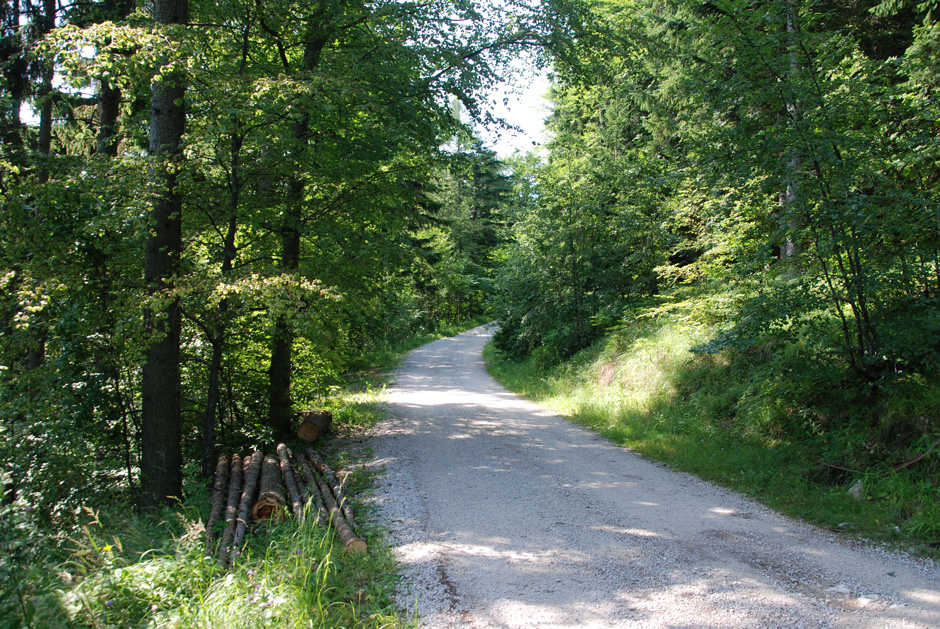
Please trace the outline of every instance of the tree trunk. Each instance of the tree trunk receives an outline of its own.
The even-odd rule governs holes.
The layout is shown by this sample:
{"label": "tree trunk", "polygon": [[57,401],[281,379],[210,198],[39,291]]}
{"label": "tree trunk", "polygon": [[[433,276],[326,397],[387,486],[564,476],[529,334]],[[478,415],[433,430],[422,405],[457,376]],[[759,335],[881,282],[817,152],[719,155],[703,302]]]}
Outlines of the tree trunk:
{"label": "tree trunk", "polygon": [[26,55],[24,49],[24,43],[19,34],[20,30],[20,0],[11,0],[9,7],[9,14],[4,10],[3,38],[10,42],[6,47],[9,54],[2,65],[5,85],[10,99],[9,122],[9,132],[3,139],[11,149],[12,157],[17,164],[22,157],[18,154],[23,144],[22,132],[23,126],[20,116],[20,110],[28,87]]}
{"label": "tree trunk", "polygon": [[[41,81],[37,95],[40,109],[37,150],[39,158],[39,167],[37,178],[39,184],[48,183],[50,176],[49,165],[52,143],[53,91],[54,65],[50,62],[41,68]],[[26,369],[32,371],[38,369],[44,363],[47,332],[45,322],[42,321],[42,313],[38,313],[40,320],[31,322],[30,326],[26,360]],[[43,13],[38,29],[40,38],[55,29],[56,0],[43,0]],[[34,212],[37,219],[41,219],[41,210],[38,204]]]}
{"label": "tree trunk", "polygon": [[[790,276],[796,276],[798,269],[793,260],[800,254],[797,234],[800,228],[800,223],[794,211],[797,195],[796,176],[801,164],[801,158],[797,148],[792,148],[787,159],[786,171],[788,176],[785,187],[779,194],[778,203],[781,211],[785,213],[789,233],[780,245],[779,260],[790,263],[786,270]],[[787,45],[789,60],[788,80],[795,81],[799,68],[799,61],[797,55],[797,39],[799,35],[797,19],[797,0],[788,0],[786,18]],[[801,122],[800,104],[796,102],[786,103],[791,124],[795,126]]]}
{"label": "tree trunk", "polygon": [[120,89],[114,87],[106,80],[102,80],[98,97],[98,129],[96,141],[97,146],[96,153],[115,157],[118,153],[117,133],[121,93]]}
{"label": "tree trunk", "polygon": [[324,503],[317,486],[316,476],[308,461],[304,457],[300,456],[296,458],[298,466],[306,484],[306,491],[308,496],[314,500],[318,515],[326,522],[329,518],[329,514]]}
{"label": "tree trunk", "polygon": [[332,469],[327,465],[313,448],[308,448],[306,451],[308,457],[314,468],[321,473],[348,521],[353,524],[355,520],[353,510],[351,504],[344,494],[341,484]]}
{"label": "tree trunk", "polygon": [[327,484],[321,478],[316,479],[318,489],[329,512],[331,521],[333,524],[347,551],[354,552],[366,552],[367,548],[366,542],[362,539],[356,536],[343,514],[336,501],[333,497]]}
{"label": "tree trunk", "polygon": [[[293,326],[288,317],[282,314],[278,316],[275,328],[269,373],[269,411],[268,424],[275,431],[277,438],[288,438],[291,434],[292,407],[290,394],[294,332]],[[303,199],[303,182],[294,179],[290,184],[289,211],[285,213],[284,223],[281,228],[282,253],[281,258],[281,272],[293,274],[299,269],[301,204]],[[294,135],[296,140],[302,141],[306,134],[306,124],[295,124]]]}
{"label": "tree trunk", "polygon": [[[206,405],[202,415],[202,430],[203,431],[201,469],[203,477],[207,477],[215,443],[215,421],[219,399],[219,382],[223,349],[222,345],[224,338],[222,330],[218,330],[212,341],[212,355],[210,363]],[[224,314],[225,310],[220,302],[219,307],[220,314]],[[217,324],[221,327],[223,323]]]}
{"label": "tree trunk", "polygon": [[[182,495],[180,405],[180,315],[178,298],[172,295],[174,276],[178,273],[182,246],[182,199],[177,187],[177,169],[185,123],[185,75],[171,74],[152,86],[150,129],[150,153],[155,162],[153,169],[154,198],[150,213],[150,231],[145,246],[145,283],[155,305],[145,308],[144,319],[150,341],[142,373],[142,421],[141,504],[144,509],[153,509]],[[188,0],[153,0],[154,16],[158,24],[185,24],[188,20]]]}
{"label": "tree trunk", "polygon": [[[278,438],[290,438],[292,410],[291,405],[292,349],[295,336],[293,326],[287,316],[279,315],[275,326],[269,371],[269,407],[268,424],[275,432]],[[299,269],[304,182],[295,176],[289,183],[288,207],[281,228],[281,271],[292,275]],[[302,70],[309,71],[318,65],[323,48],[331,41],[335,34],[326,13],[333,8],[324,8],[323,24],[312,24],[305,37],[304,54],[300,65]],[[309,134],[308,121],[304,117],[293,126],[292,135],[298,146],[298,151],[302,153]],[[285,73],[290,71],[285,57]]]}
{"label": "tree trunk", "polygon": [[[40,114],[38,136],[38,151],[41,162],[47,160],[51,151],[53,105],[52,98],[54,71],[54,65],[50,62],[42,71],[42,78],[38,94],[38,99],[40,106]],[[50,33],[55,27],[56,0],[43,0],[43,17],[41,27],[41,36]],[[40,184],[45,183],[49,180],[49,174],[48,163],[41,163],[38,178]]]}
{"label": "tree trunk", "polygon": [[290,394],[292,365],[291,364],[294,333],[292,325],[284,315],[278,317],[275,327],[270,366],[268,371],[269,381],[269,405],[268,424],[274,431],[277,439],[288,438],[291,433],[292,406]]}
{"label": "tree trunk", "polygon": [[[98,113],[97,118],[98,128],[96,138],[96,154],[116,157],[118,153],[119,139],[118,135],[120,108],[122,94],[121,90],[113,85],[106,79],[101,79],[98,95]],[[97,17],[102,22],[106,20],[117,22],[126,18],[136,6],[135,0],[103,0],[100,4],[100,12]],[[109,45],[112,40],[108,39]]]}
{"label": "tree trunk", "polygon": [[[218,320],[215,334],[212,340],[212,356],[210,365],[206,404],[202,419],[203,433],[202,456],[202,475],[208,477],[210,463],[212,458],[215,439],[215,423],[220,396],[220,375],[228,316],[229,303],[227,298],[222,298],[217,307]],[[240,135],[237,140],[233,138],[232,156],[233,154],[232,177],[229,205],[229,222],[223,245],[223,256],[221,270],[223,278],[227,277],[232,270],[236,251],[235,240],[237,233],[237,213],[241,184],[238,177],[238,159],[242,143]]]}

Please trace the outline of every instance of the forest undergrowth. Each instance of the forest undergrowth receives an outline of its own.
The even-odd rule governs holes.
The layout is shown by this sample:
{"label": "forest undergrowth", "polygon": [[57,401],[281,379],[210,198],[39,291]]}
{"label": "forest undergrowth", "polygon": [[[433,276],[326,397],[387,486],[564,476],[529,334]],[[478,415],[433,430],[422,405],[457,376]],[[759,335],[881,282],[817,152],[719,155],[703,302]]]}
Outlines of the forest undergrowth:
{"label": "forest undergrowth", "polygon": [[[204,556],[204,533],[211,495],[195,464],[186,469],[185,497],[176,507],[151,515],[136,515],[131,505],[116,499],[112,504],[81,507],[73,528],[59,535],[37,528],[31,515],[6,504],[0,517],[0,535],[5,549],[0,564],[4,579],[0,627],[339,627],[343,626],[398,627],[410,624],[396,614],[391,597],[396,573],[391,555],[366,505],[353,498],[359,511],[366,514],[359,526],[371,550],[364,554],[347,554],[335,532],[308,519],[300,526],[292,517],[280,523],[263,524],[249,535],[246,548],[230,570],[222,567],[211,557]],[[369,491],[373,473],[355,465],[362,454],[348,447],[357,434],[381,418],[377,402],[383,386],[377,378],[359,378],[355,385],[338,393],[329,403],[338,433],[325,444],[317,443],[337,468],[350,470],[345,485],[356,498]]]}
{"label": "forest undergrowth", "polygon": [[346,375],[347,384],[324,403],[334,416],[334,435],[317,446],[336,469],[348,471],[345,484],[361,517],[358,523],[370,549],[366,554],[347,554],[335,533],[309,519],[299,526],[293,519],[262,526],[249,535],[247,547],[231,569],[224,569],[212,558],[204,557],[204,525],[209,512],[210,488],[199,476],[198,461],[186,468],[186,494],[176,507],[151,515],[137,515],[124,494],[116,494],[110,503],[86,505],[58,530],[38,526],[31,512],[4,503],[0,516],[0,628],[37,627],[224,627],[228,629],[256,627],[412,627],[412,619],[398,615],[392,599],[398,571],[368,502],[361,499],[369,494],[376,470],[359,464],[369,456],[358,437],[384,416],[378,403],[391,370],[408,351],[435,338],[446,337],[483,322],[480,318],[469,323],[442,328],[436,333],[413,337],[361,359],[357,371]]}
{"label": "forest undergrowth", "polygon": [[936,559],[940,536],[940,433],[935,420],[940,409],[939,383],[901,373],[883,377],[877,386],[854,382],[835,360],[829,363],[798,339],[766,337],[744,349],[715,343],[746,295],[735,289],[697,286],[674,289],[637,305],[617,326],[588,348],[559,364],[536,352],[516,361],[490,344],[484,353],[492,376],[513,390],[645,456],[751,496],[780,511],[828,529],[904,547]]}

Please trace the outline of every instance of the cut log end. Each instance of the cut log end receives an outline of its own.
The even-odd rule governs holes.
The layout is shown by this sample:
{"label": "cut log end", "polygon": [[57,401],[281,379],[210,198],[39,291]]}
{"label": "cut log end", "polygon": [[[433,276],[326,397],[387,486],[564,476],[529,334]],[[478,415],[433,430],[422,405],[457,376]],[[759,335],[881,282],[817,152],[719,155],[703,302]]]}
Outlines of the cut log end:
{"label": "cut log end", "polygon": [[279,520],[283,519],[284,509],[285,504],[271,497],[266,497],[256,502],[252,508],[252,519],[255,521],[268,520],[270,519]]}
{"label": "cut log end", "polygon": [[299,427],[297,433],[298,438],[307,443],[315,441],[318,437],[320,433],[318,427],[312,423],[308,422],[303,422]]}
{"label": "cut log end", "polygon": [[363,540],[359,538],[355,538],[348,541],[344,543],[346,551],[351,552],[367,552],[367,543]]}
{"label": "cut log end", "polygon": [[309,411],[305,412],[301,415],[302,421],[297,431],[298,438],[307,443],[314,441],[320,436],[329,432],[332,425],[332,413],[328,411]]}

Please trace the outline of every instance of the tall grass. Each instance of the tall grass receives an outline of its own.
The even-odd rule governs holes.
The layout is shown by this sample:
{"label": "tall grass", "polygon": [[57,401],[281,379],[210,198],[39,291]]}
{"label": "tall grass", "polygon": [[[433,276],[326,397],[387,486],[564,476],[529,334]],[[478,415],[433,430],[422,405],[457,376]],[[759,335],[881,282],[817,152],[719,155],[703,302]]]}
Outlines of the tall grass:
{"label": "tall grass", "polygon": [[369,492],[377,472],[370,467],[356,465],[369,451],[355,444],[357,436],[383,418],[381,399],[391,371],[408,351],[433,339],[452,335],[490,320],[484,317],[390,346],[362,359],[358,372],[347,374],[348,386],[336,388],[323,406],[334,413],[334,436],[317,446],[337,468],[347,468],[346,489],[366,523],[357,522],[369,546],[369,553],[347,554],[332,530],[308,517],[300,526],[291,518],[281,523],[265,525],[248,536],[248,544],[231,569],[222,569],[212,558],[203,556],[204,524],[208,514],[209,492],[194,463],[184,470],[186,495],[178,507],[150,516],[136,516],[125,491],[111,504],[85,506],[75,518],[81,525],[60,532],[41,528],[35,515],[14,502],[0,501],[0,629],[63,627],[121,628],[127,627],[233,629],[264,627],[334,628],[338,627],[393,628],[414,626],[415,620],[398,614],[392,598],[399,574],[379,523],[370,522],[370,507],[356,498]]}
{"label": "tall grass", "polygon": [[[208,509],[208,493],[194,465],[187,486],[188,495],[178,507],[153,516],[137,516],[120,505],[84,510],[81,530],[52,547],[47,536],[43,551],[27,554],[20,544],[12,561],[4,565],[10,575],[20,577],[18,586],[5,591],[7,617],[0,620],[0,627],[137,627],[208,628],[301,627],[309,628],[356,627],[391,628],[413,626],[413,621],[398,615],[392,598],[398,573],[378,525],[358,522],[369,545],[369,553],[348,555],[331,528],[309,516],[299,525],[293,518],[261,525],[249,535],[247,545],[231,569],[222,569],[212,557],[204,557],[204,524]],[[337,392],[330,405],[342,419],[342,431],[348,436],[378,421],[381,387],[375,382],[361,390]],[[20,513],[18,522],[10,519],[15,512],[8,506],[0,519],[0,541],[7,543],[28,531],[28,523]],[[347,490],[353,495],[368,491],[374,472],[355,467],[347,479]],[[336,438],[330,449],[334,464],[350,465],[358,455],[342,449],[343,438]],[[358,510],[368,518],[368,507],[360,503]]]}
{"label": "tall grass", "polygon": [[[800,344],[758,344],[749,350],[702,353],[689,351],[715,337],[740,296],[698,288],[675,291],[640,306],[602,340],[562,364],[544,368],[536,358],[514,363],[489,346],[484,353],[492,374],[507,387],[643,455],[751,495],[780,510],[828,528],[860,534],[870,538],[918,545],[925,554],[937,554],[928,546],[940,540],[940,516],[938,478],[940,456],[926,451],[940,435],[928,435],[892,454],[897,460],[910,460],[927,453],[919,464],[908,468],[876,461],[859,469],[839,462],[864,460],[852,453],[863,452],[879,412],[873,400],[851,396],[824,366],[805,364]],[[930,415],[940,407],[936,394],[899,400],[888,395],[878,402],[882,411],[898,408]],[[865,489],[864,499],[856,500],[846,491],[858,480]]]}
{"label": "tall grass", "polygon": [[[130,558],[115,546],[97,547],[96,568],[60,594],[63,625],[99,627],[247,628],[264,627],[397,627],[405,624],[395,613],[389,593],[390,580],[394,574],[388,552],[381,548],[361,557],[344,556],[331,531],[308,518],[301,526],[290,520],[253,533],[248,546],[231,570],[224,570],[202,554],[201,535],[189,534],[178,540],[173,554],[149,553]],[[200,530],[197,522],[189,521],[194,533]]]}

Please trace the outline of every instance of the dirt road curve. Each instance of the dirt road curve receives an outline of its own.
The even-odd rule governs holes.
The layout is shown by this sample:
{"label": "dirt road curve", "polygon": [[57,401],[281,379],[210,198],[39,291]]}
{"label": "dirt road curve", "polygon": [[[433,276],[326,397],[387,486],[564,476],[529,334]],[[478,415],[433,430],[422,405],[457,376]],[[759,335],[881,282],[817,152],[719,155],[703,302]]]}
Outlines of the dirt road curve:
{"label": "dirt road curve", "polygon": [[405,608],[417,611],[425,627],[940,627],[940,571],[936,566],[837,539],[833,535],[781,517],[744,498],[647,461],[506,392],[485,373],[480,354],[490,332],[479,327],[452,339],[440,340],[414,351],[400,369],[390,393],[390,416],[372,440],[378,463],[387,467],[376,499],[392,527],[392,543],[412,586],[400,598]]}

